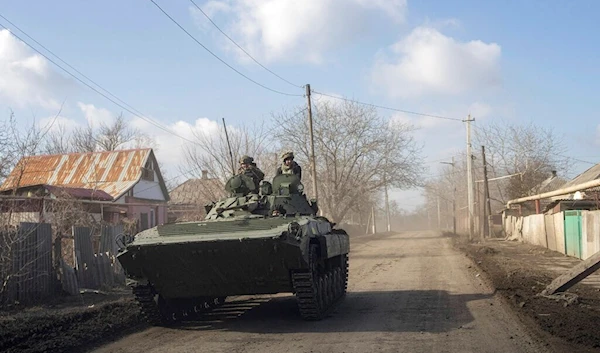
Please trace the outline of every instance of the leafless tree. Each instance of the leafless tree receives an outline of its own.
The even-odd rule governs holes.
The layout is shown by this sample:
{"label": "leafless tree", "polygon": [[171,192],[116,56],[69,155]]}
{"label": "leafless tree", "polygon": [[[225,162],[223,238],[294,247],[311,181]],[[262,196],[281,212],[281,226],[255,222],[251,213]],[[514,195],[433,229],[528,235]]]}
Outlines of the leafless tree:
{"label": "leafless tree", "polygon": [[[314,124],[315,148],[320,205],[326,215],[339,224],[350,210],[363,200],[380,191],[386,184],[390,187],[407,188],[417,185],[422,168],[419,157],[420,149],[414,141],[412,133],[414,128],[407,124],[394,120],[388,121],[377,114],[376,109],[345,100],[343,103],[319,102],[315,105],[313,120]],[[304,111],[292,115],[284,113],[275,116],[275,120],[280,124],[277,135],[281,145],[296,152],[298,161],[306,167],[303,177],[308,193],[312,192],[310,185],[311,171],[309,162],[310,150],[308,131],[308,124]]]}
{"label": "leafless tree", "polygon": [[231,145],[232,155],[230,155],[224,128],[220,127],[216,133],[202,131],[194,133],[194,144],[189,144],[184,147],[185,164],[180,168],[182,173],[189,177],[200,178],[203,170],[207,171],[209,176],[220,181],[220,187],[203,190],[203,196],[209,200],[215,200],[222,196],[225,181],[237,171],[239,158],[244,155],[252,156],[258,167],[265,172],[265,179],[273,176],[276,168],[277,155],[273,149],[273,136],[269,134],[270,130],[264,125],[228,127],[228,133]]}
{"label": "leafless tree", "polygon": [[121,113],[115,120],[113,124],[109,125],[101,123],[96,139],[100,149],[106,151],[111,151],[116,150],[121,146],[129,142],[134,140],[135,136],[140,133],[135,129],[129,128]]}
{"label": "leafless tree", "polygon": [[93,152],[97,151],[97,142],[94,131],[91,125],[85,125],[87,126],[75,128],[72,135],[72,143],[73,147],[76,152]]}
{"label": "leafless tree", "polygon": [[558,135],[550,128],[529,123],[521,125],[501,123],[494,123],[481,127],[475,130],[477,145],[483,145],[486,149],[486,156],[489,166],[490,176],[500,176],[518,174],[517,177],[509,178],[504,181],[493,183],[499,198],[505,202],[509,200],[537,193],[536,187],[551,175],[551,171],[557,171],[559,175],[567,172],[571,164],[569,160],[565,155],[568,149],[564,141],[564,137]]}
{"label": "leafless tree", "polygon": [[75,151],[80,152],[113,151],[124,147],[130,145],[135,148],[148,147],[155,147],[156,141],[151,137],[141,132],[137,129],[130,127],[121,113],[112,124],[100,123],[100,125],[96,130],[91,124],[78,128],[74,129],[71,139]]}
{"label": "leafless tree", "polygon": [[45,140],[45,144],[43,152],[49,154],[63,154],[70,153],[75,151],[73,140],[73,136],[68,133],[66,124],[58,124],[57,127],[49,132]]}

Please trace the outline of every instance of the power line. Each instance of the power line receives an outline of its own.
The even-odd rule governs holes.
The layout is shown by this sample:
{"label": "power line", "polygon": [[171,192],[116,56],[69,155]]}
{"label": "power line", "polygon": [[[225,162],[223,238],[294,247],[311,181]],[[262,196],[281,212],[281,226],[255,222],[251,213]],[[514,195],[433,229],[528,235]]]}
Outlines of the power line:
{"label": "power line", "polygon": [[89,81],[91,82],[109,95],[123,104],[135,111],[141,115],[145,115],[139,111],[122,100],[116,96],[96,82],[81,72],[76,68],[71,65],[56,54],[34,38],[27,33],[15,24],[1,14],[0,13],[0,17],[6,21],[11,25],[30,39],[35,43],[55,57],[61,62]]}
{"label": "power line", "polygon": [[265,89],[282,95],[291,96],[295,96],[302,97],[302,94],[294,94],[288,93],[273,89],[258,82],[244,74],[238,70],[222,59],[204,45],[190,33],[180,24],[161,7],[153,0],[150,0],[157,8],[177,26],[191,38],[195,42],[215,58],[232,70],[249,81]]}
{"label": "power line", "polygon": [[363,105],[371,106],[377,108],[394,111],[415,115],[447,120],[463,122],[463,120],[461,119],[429,114],[422,113],[411,111],[390,107],[367,103],[356,100],[340,97],[319,92],[311,90],[311,92],[319,95],[328,97],[340,100],[356,103]]}
{"label": "power line", "polygon": [[266,67],[258,61],[242,47],[221,29],[193,0],[190,0],[191,3],[208,19],[217,30],[221,33],[238,48],[243,52],[258,65],[267,71],[281,80],[295,87],[300,88],[304,88],[304,87],[293,83],[277,74],[271,70]]}
{"label": "power line", "polygon": [[[142,114],[139,114],[128,108],[124,105],[119,103],[94,87],[89,84],[50,58],[39,50],[17,35],[9,30],[10,34],[17,38],[25,44],[32,49],[69,75],[84,85],[111,102],[135,116],[136,116],[143,120],[148,122],[164,131],[169,133],[191,143],[197,144],[196,142],[188,139],[172,131],[168,128],[146,117]],[[9,29],[0,23],[0,27],[1,27],[7,30]],[[97,83],[96,85],[102,89]],[[104,91],[108,92],[107,90]]]}

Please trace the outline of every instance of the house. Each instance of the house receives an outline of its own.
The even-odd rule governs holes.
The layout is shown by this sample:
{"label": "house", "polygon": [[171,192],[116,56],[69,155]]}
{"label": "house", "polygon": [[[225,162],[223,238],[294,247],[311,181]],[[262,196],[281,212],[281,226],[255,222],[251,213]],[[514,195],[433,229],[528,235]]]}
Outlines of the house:
{"label": "house", "polygon": [[[557,171],[553,170],[550,176],[535,187],[529,192],[529,195],[535,195],[557,190],[567,183],[567,180],[558,176]],[[550,198],[546,198],[539,201],[537,213],[544,209],[554,201]]]}
{"label": "house", "polygon": [[[563,185],[562,188],[566,188],[589,182],[600,178],[600,164],[596,164],[587,170],[577,176]],[[563,199],[594,199],[600,190],[597,188],[587,190],[576,195],[571,193],[568,197],[564,196],[557,197]]]}
{"label": "house", "polygon": [[44,221],[52,219],[52,214],[47,205],[61,199],[70,199],[79,201],[96,221],[102,221],[115,224],[127,219],[137,224],[137,229],[142,230],[166,222],[169,196],[155,156],[151,148],[101,152],[27,156],[21,159],[0,187],[0,193],[4,200],[11,198],[18,201],[17,213],[28,213],[32,221]]}
{"label": "house", "polygon": [[202,170],[202,178],[189,179],[175,188],[170,193],[170,197],[168,213],[168,222],[183,221],[195,221],[203,219],[206,214],[204,206],[225,196],[226,194],[223,181],[217,178],[208,178],[208,171]]}
{"label": "house", "polygon": [[[551,203],[545,207],[545,212],[556,213],[568,210],[596,210],[600,208],[600,188],[594,188],[586,190],[569,194],[553,197]],[[568,188],[592,181],[600,178],[600,164],[596,164],[571,180],[562,185],[561,188]]]}

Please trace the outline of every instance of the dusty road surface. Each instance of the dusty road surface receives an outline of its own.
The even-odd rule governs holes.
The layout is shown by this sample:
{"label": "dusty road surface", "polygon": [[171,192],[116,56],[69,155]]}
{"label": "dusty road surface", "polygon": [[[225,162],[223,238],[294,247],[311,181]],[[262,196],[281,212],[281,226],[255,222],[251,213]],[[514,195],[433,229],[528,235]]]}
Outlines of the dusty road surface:
{"label": "dusty road surface", "polygon": [[263,353],[302,352],[516,352],[548,352],[551,347],[545,347],[529,335],[509,309],[497,299],[472,268],[470,261],[452,247],[451,240],[432,232],[408,232],[352,238],[348,294],[324,321],[306,322],[300,319],[292,295],[285,295],[230,298],[226,305],[200,322],[188,323],[176,328],[153,327],[98,348],[93,352],[228,352],[259,352]]}

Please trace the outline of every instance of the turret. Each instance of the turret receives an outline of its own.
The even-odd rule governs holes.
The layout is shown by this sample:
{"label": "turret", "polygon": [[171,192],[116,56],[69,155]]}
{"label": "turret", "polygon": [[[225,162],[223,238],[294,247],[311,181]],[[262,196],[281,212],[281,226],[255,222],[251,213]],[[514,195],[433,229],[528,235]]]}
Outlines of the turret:
{"label": "turret", "polygon": [[230,178],[224,187],[229,196],[215,203],[206,206],[207,213],[206,220],[212,220],[226,218],[267,217],[297,215],[315,215],[318,211],[316,200],[308,201],[304,192],[304,187],[297,176],[292,174],[282,174],[274,177],[273,182],[263,181],[258,188],[250,177],[242,175],[237,175]]}

